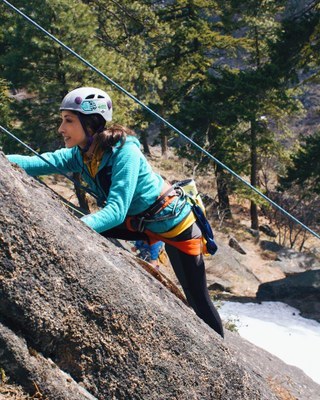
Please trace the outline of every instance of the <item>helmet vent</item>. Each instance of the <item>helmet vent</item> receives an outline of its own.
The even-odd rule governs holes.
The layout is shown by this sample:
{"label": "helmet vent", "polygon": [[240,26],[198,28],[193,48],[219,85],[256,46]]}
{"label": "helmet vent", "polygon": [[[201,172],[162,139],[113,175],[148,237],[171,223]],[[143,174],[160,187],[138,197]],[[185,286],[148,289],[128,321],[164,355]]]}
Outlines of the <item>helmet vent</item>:
{"label": "helmet vent", "polygon": [[95,95],[93,94],[86,96],[86,99],[93,99]]}

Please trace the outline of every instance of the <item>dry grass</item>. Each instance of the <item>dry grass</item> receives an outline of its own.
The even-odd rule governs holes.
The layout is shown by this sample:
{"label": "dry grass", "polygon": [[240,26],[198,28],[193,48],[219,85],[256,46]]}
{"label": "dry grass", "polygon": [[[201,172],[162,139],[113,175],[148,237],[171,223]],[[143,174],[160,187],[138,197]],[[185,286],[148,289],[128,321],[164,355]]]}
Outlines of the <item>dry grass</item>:
{"label": "dry grass", "polygon": [[275,261],[277,257],[277,254],[273,252],[268,250],[265,250],[261,252],[261,257],[264,261],[265,260]]}

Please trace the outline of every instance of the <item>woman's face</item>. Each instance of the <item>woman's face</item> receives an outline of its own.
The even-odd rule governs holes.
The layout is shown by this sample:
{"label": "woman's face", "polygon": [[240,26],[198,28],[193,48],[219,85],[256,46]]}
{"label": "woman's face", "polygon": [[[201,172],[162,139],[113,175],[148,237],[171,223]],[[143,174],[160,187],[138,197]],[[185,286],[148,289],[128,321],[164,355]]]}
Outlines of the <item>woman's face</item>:
{"label": "woman's face", "polygon": [[62,111],[61,114],[62,121],[58,131],[63,137],[65,144],[66,148],[71,148],[77,146],[84,148],[87,142],[87,138],[79,119],[77,115],[71,111]]}

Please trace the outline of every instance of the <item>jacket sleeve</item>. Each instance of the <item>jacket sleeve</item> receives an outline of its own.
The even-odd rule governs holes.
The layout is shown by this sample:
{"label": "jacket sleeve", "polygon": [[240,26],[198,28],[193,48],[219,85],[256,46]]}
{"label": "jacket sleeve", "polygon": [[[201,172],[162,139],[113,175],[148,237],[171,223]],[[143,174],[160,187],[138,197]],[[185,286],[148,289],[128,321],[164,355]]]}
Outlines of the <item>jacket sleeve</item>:
{"label": "jacket sleeve", "polygon": [[[18,164],[21,168],[25,170],[28,174],[32,176],[45,175],[62,172],[66,173],[71,172],[80,172],[82,166],[76,162],[75,157],[76,157],[74,149],[68,149],[64,148],[54,152],[50,152],[41,154],[41,155],[45,160],[37,156],[8,155],[6,156],[10,162]],[[44,161],[47,160],[48,162]]]}
{"label": "jacket sleeve", "polygon": [[136,145],[128,144],[123,147],[113,155],[113,164],[112,169],[111,186],[105,207],[97,212],[86,216],[82,218],[83,222],[99,233],[110,229],[123,223],[127,215],[137,184],[139,175],[141,155],[140,151]]}

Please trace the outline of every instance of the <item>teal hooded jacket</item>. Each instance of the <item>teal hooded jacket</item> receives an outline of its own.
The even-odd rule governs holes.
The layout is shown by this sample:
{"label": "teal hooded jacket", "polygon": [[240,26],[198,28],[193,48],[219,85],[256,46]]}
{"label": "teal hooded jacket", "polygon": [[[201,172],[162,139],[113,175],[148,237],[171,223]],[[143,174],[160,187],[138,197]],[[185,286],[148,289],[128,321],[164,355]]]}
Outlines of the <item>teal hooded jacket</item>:
{"label": "teal hooded jacket", "polygon": [[[17,164],[32,176],[46,175],[60,172],[58,170],[65,173],[78,172],[98,198],[98,204],[104,205],[99,211],[82,217],[82,221],[99,233],[121,225],[127,216],[133,216],[141,213],[150,207],[160,195],[163,185],[163,178],[153,171],[140,149],[140,142],[134,136],[128,136],[123,146],[119,143],[109,150],[105,151],[95,179],[91,176],[84,162],[80,151],[78,147],[60,149],[54,152],[43,153],[42,157],[50,162],[50,165],[39,157],[35,156],[7,155],[7,158],[12,162]],[[161,217],[171,217],[162,221],[146,223],[146,228],[156,233],[161,233],[169,231],[185,218],[191,212],[191,206],[178,199],[170,204],[156,216]]]}

